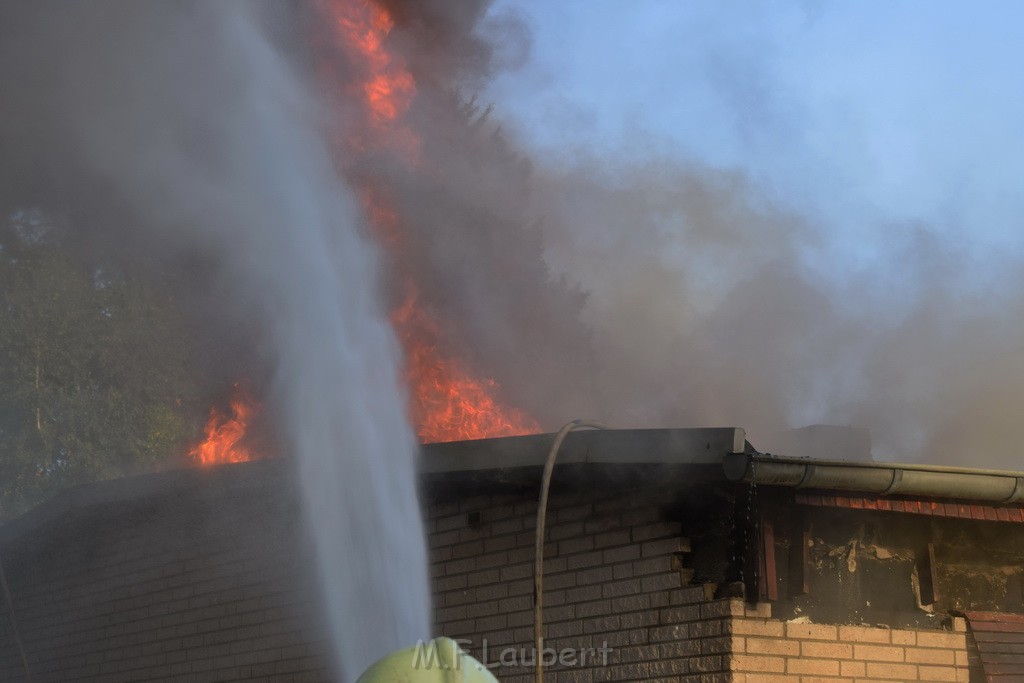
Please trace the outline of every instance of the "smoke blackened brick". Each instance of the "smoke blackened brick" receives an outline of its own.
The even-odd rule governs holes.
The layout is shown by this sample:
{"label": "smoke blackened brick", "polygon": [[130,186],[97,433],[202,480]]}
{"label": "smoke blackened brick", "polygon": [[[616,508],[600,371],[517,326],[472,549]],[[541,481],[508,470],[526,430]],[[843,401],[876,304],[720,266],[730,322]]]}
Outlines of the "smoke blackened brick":
{"label": "smoke blackened brick", "polygon": [[[725,661],[718,651],[727,640],[722,634],[720,614],[729,614],[730,606],[716,607],[708,617],[718,621],[696,632],[691,627],[703,624],[700,606],[712,598],[703,587],[682,587],[679,572],[672,569],[672,555],[686,546],[679,521],[663,519],[664,499],[653,495],[646,506],[630,496],[604,495],[602,491],[559,496],[550,521],[545,548],[545,628],[548,645],[562,647],[574,642],[610,645],[608,667],[598,665],[593,657],[587,667],[571,667],[557,671],[557,680],[609,681],[648,676],[671,678],[687,671],[701,672],[702,681],[726,671]],[[536,510],[536,500],[526,494],[520,501],[503,501],[500,516],[506,530],[519,530],[514,541],[522,554],[498,556],[485,540],[476,568],[467,572],[468,585],[508,587],[507,595],[496,607],[510,630],[491,629],[512,637],[501,644],[518,648],[532,648],[533,560],[534,531],[528,528]],[[455,613],[452,624],[439,618],[440,633],[454,634],[453,623],[463,628]],[[502,680],[516,680],[515,671],[502,668],[498,673]],[[465,540],[467,558],[482,549]],[[704,637],[716,639],[702,647]],[[511,509],[519,518],[505,517]],[[478,624],[477,638],[485,636]],[[478,592],[478,600],[491,595]],[[500,549],[510,550],[505,540]]]}

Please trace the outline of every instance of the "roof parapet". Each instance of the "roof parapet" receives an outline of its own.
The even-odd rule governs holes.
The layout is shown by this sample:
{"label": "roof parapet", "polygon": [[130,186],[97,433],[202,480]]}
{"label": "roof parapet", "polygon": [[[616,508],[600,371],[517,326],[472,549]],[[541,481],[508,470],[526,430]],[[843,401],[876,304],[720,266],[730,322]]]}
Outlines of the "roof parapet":
{"label": "roof parapet", "polygon": [[[622,429],[573,432],[566,437],[559,455],[558,465],[587,463],[594,464],[650,464],[717,465],[729,453],[742,453],[745,448],[745,432],[742,428]],[[493,470],[543,466],[555,434],[536,434],[525,436],[430,444],[422,446],[420,473],[430,474]]]}

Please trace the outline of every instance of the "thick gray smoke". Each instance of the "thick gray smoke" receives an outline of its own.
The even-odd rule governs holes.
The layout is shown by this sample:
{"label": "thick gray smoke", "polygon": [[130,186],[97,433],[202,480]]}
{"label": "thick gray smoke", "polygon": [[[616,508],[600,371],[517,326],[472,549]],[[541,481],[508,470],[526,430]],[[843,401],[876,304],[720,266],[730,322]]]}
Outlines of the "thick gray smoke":
{"label": "thick gray smoke", "polygon": [[0,92],[4,92],[0,128],[0,191],[5,206],[41,206],[96,241],[128,241],[157,255],[200,253],[215,264],[220,279],[209,293],[229,321],[257,321],[265,336],[255,340],[274,370],[269,404],[280,416],[283,445],[298,458],[341,672],[349,681],[380,655],[429,635],[427,574],[414,475],[415,440],[405,421],[404,400],[398,384],[399,351],[375,294],[377,253],[358,233],[357,205],[343,187],[321,133],[325,123],[310,88],[281,47],[297,27],[284,21],[286,5],[245,2],[141,2],[137,1],[41,2],[33,0],[0,5]]}
{"label": "thick gray smoke", "polygon": [[502,385],[503,396],[536,416],[549,430],[574,416],[594,416],[621,427],[734,425],[746,427],[756,447],[771,451],[785,429],[824,422],[870,428],[876,457],[1016,468],[1017,407],[1024,396],[1020,359],[1024,330],[1016,313],[1022,300],[1020,261],[1011,254],[987,255],[965,248],[966,237],[894,220],[887,226],[884,252],[836,264],[836,227],[779,202],[776,193],[742,171],[714,168],[665,151],[658,141],[638,131],[632,146],[618,154],[551,149],[532,151],[472,94],[499,68],[523,60],[530,36],[513,17],[487,14],[485,2],[466,5],[388,1],[398,23],[394,35],[420,85],[409,119],[425,141],[427,172],[375,165],[382,182],[394,189],[414,244],[407,264],[451,334],[446,344]]}
{"label": "thick gray smoke", "polygon": [[582,318],[592,327],[600,395],[608,412],[631,424],[741,424],[759,448],[773,450],[782,430],[820,422],[870,427],[877,456],[953,464],[1015,467],[1013,397],[1024,393],[1014,357],[1024,331],[1003,313],[1020,296],[1019,277],[1006,267],[1005,290],[971,289],[956,255],[920,234],[901,248],[899,273],[864,272],[838,282],[824,260],[810,267],[807,262],[826,239],[823,228],[774,204],[744,175],[655,159],[610,169],[594,159],[585,172],[578,167],[546,173],[538,184],[538,210],[551,217],[547,255],[554,269],[570,273],[591,293]]}

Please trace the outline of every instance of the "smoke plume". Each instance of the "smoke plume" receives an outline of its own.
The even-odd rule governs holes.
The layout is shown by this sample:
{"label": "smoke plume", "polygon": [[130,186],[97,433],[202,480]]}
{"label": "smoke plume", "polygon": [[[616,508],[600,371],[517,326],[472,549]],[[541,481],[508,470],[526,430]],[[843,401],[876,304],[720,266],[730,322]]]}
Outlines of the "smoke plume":
{"label": "smoke plume", "polygon": [[[899,216],[881,217],[883,238],[850,258],[841,253],[850,239],[825,216],[786,203],[774,187],[738,168],[710,167],[641,131],[618,152],[531,146],[516,136],[517,122],[472,96],[497,72],[528,59],[529,31],[512,15],[488,14],[486,4],[462,4],[386,2],[397,22],[392,38],[414,71],[419,89],[408,119],[424,140],[426,169],[378,164],[371,171],[394,192],[413,241],[406,268],[423,284],[425,296],[451,334],[445,342],[500,384],[503,394],[552,429],[573,416],[594,416],[621,427],[736,425],[745,427],[756,447],[771,451],[785,429],[820,423],[869,427],[877,458],[1016,468],[1016,408],[1024,387],[1018,370],[1024,330],[1014,314],[1022,301],[1019,258],[970,248],[968,236]],[[744,87],[768,97],[763,80],[719,82],[742,104]],[[711,78],[732,78],[734,69],[719,70]],[[808,191],[818,191],[816,179],[808,178]]]}

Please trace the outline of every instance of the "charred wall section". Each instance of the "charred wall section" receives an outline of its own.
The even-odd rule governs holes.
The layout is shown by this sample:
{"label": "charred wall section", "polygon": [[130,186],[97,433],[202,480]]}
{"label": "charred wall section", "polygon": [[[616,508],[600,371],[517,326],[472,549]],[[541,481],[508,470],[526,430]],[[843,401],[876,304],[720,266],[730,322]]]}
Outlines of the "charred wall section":
{"label": "charred wall section", "polygon": [[[816,623],[881,625],[897,628],[947,628],[951,613],[967,611],[1024,612],[1024,525],[1016,522],[953,518],[937,515],[795,504],[792,490],[762,489],[759,493],[763,514],[773,525],[777,596],[775,615],[787,619],[805,617]],[[942,510],[942,505],[925,501],[919,506],[926,510]]]}

